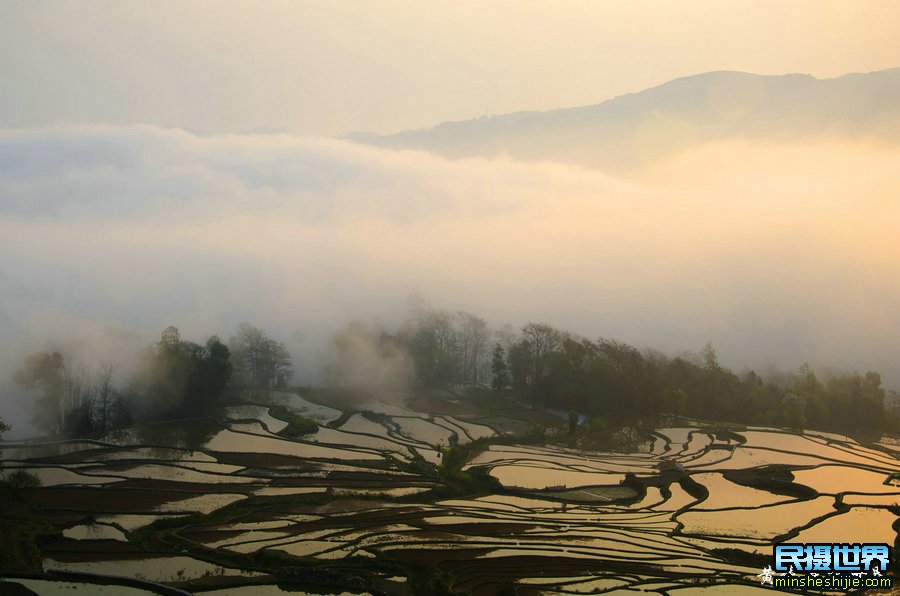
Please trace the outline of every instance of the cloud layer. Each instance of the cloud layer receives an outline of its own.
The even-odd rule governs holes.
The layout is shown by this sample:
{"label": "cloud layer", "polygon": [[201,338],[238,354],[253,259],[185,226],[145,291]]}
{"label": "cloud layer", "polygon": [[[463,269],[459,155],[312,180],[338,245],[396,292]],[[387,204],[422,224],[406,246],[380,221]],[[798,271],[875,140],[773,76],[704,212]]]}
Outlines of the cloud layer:
{"label": "cloud layer", "polygon": [[[624,179],[561,164],[524,164],[507,159],[451,161],[424,153],[387,151],[335,140],[280,135],[199,137],[179,130],[139,127],[84,126],[0,131],[0,372],[5,378],[27,350],[76,341],[98,353],[122,354],[151,340],[165,325],[176,324],[187,338],[230,333],[243,319],[270,331],[294,350],[301,376],[313,378],[326,338],[352,318],[393,324],[403,318],[409,294],[420,294],[437,306],[474,311],[496,324],[542,320],[592,336],[607,336],[668,351],[695,349],[711,339],[727,364],[792,368],[804,362],[881,370],[892,384],[900,385],[900,236],[900,149],[823,139],[806,145],[733,142],[695,147]],[[9,416],[12,400],[0,399],[0,416]]]}

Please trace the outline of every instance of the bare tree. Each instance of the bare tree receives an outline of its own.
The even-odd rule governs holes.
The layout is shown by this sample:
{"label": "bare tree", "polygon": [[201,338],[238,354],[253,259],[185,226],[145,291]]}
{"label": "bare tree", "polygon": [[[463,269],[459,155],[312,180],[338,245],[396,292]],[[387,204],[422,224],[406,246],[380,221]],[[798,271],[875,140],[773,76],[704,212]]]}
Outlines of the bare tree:
{"label": "bare tree", "polygon": [[436,346],[439,352],[450,353],[458,352],[459,348],[459,338],[455,327],[453,315],[446,311],[432,311],[427,314],[427,324],[436,341]]}
{"label": "bare tree", "polygon": [[528,347],[530,353],[532,366],[532,382],[536,382],[543,376],[547,357],[550,353],[560,349],[563,337],[559,331],[547,324],[529,323],[522,328],[523,340]]}
{"label": "bare tree", "polygon": [[497,341],[503,349],[507,357],[518,340],[518,334],[510,323],[508,323],[499,329],[495,331],[495,336]]}
{"label": "bare tree", "polygon": [[486,321],[476,316],[466,312],[458,312],[457,316],[459,323],[459,344],[461,371],[461,379],[478,383],[480,370],[484,364],[486,349],[489,333]]}
{"label": "bare tree", "polygon": [[95,401],[100,428],[105,432],[110,430],[111,413],[113,398],[113,385],[112,381],[116,371],[115,365],[108,363],[102,363],[95,374],[94,387]]}
{"label": "bare tree", "polygon": [[268,385],[269,389],[282,388],[286,388],[288,382],[293,374],[292,361],[289,353],[283,344],[274,341],[270,339],[265,343],[265,356],[264,361],[266,369]]}
{"label": "bare tree", "polygon": [[63,376],[64,398],[62,412],[63,419],[62,421],[63,427],[70,427],[74,424],[80,424],[79,417],[84,418],[86,411],[89,419],[92,399],[91,374],[87,367],[83,365],[76,366],[65,366]]}
{"label": "bare tree", "polygon": [[281,386],[286,386],[293,373],[291,357],[284,345],[271,339],[261,330],[247,323],[242,323],[238,329],[238,333],[229,341],[234,365],[234,384],[241,390],[253,392],[273,389]]}

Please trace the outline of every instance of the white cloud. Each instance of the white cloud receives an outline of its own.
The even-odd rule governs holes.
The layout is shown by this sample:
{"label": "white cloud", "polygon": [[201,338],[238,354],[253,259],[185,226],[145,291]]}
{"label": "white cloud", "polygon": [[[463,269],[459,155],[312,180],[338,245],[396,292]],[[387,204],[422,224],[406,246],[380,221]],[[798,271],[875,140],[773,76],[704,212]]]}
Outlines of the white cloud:
{"label": "white cloud", "polygon": [[592,336],[602,335],[673,351],[698,347],[711,338],[728,364],[796,366],[804,361],[882,370],[893,384],[900,384],[895,365],[900,355],[900,259],[899,150],[834,142],[800,146],[732,143],[694,149],[627,181],[566,165],[478,159],[450,161],[423,153],[386,151],[341,141],[286,136],[196,136],[182,131],[143,127],[80,127],[0,131],[0,374],[7,375],[25,350],[75,338],[125,336],[150,341],[166,324],[177,324],[188,338],[230,332],[245,319],[285,339],[303,360],[297,367],[307,375],[317,368],[307,359],[321,349],[325,337],[352,318],[395,322],[405,314],[406,296],[419,292],[436,305],[482,313],[496,324],[543,320]]}

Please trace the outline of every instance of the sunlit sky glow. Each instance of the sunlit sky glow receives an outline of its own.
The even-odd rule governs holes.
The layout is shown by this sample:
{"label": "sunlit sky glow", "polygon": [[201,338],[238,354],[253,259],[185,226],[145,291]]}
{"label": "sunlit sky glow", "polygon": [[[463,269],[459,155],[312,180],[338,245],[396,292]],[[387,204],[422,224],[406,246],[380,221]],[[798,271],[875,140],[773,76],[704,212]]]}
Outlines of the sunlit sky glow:
{"label": "sunlit sky glow", "polygon": [[584,0],[544,1],[519,0],[379,1],[159,1],[85,0],[70,2],[1,0],[0,15],[0,127],[76,122],[146,123],[204,131],[284,130],[302,134],[342,134],[354,130],[386,132],[511,111],[592,104],[622,93],[633,92],[679,77],[712,70],[740,70],[762,74],[807,73],[823,78],[900,66],[900,3],[889,0],[826,1],[822,0],[694,0],[681,2]]}
{"label": "sunlit sky glow", "polygon": [[[764,74],[807,73],[822,78],[900,67],[900,3],[892,0],[491,1],[166,1],[83,0],[68,2],[0,0],[0,417],[26,432],[31,404],[9,379],[28,350],[63,349],[81,359],[106,358],[122,365],[167,325],[175,324],[191,339],[231,334],[241,320],[263,327],[292,350],[300,383],[320,381],[322,346],[351,319],[394,327],[406,316],[409,296],[420,295],[436,307],[474,312],[496,326],[541,321],[594,338],[609,337],[674,354],[713,342],[726,366],[793,370],[806,361],[820,368],[880,370],[890,388],[900,388],[900,200],[900,71],[844,79],[839,94],[806,77],[787,77],[788,93],[767,96],[772,78],[720,74],[667,87],[632,111],[628,126],[591,129],[551,114],[548,126],[512,139],[545,150],[534,163],[524,154],[480,145],[462,159],[413,150],[392,150],[334,138],[353,131],[393,132],[486,115],[594,104],[701,72],[735,70]],[[688,104],[691,113],[659,108],[660,97]],[[815,91],[792,97],[797,80]]]}

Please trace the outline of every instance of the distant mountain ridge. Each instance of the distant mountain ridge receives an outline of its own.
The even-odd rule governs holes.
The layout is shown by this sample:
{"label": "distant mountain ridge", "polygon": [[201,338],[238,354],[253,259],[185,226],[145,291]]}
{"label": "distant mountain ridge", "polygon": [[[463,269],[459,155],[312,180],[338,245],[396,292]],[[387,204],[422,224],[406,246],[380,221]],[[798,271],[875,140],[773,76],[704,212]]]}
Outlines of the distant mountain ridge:
{"label": "distant mountain ridge", "polygon": [[637,93],[622,95],[596,105],[539,112],[529,111],[440,124],[432,128],[382,135],[355,133],[348,136],[357,142],[392,148],[422,149],[450,157],[509,155],[518,159],[562,161],[594,166],[627,167],[697,142],[737,137],[760,138],[787,138],[824,134],[874,137],[900,143],[900,68],[862,74],[850,74],[831,79],[819,79],[806,74],[760,75],[730,71],[718,71],[680,78]]}

